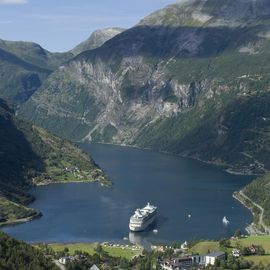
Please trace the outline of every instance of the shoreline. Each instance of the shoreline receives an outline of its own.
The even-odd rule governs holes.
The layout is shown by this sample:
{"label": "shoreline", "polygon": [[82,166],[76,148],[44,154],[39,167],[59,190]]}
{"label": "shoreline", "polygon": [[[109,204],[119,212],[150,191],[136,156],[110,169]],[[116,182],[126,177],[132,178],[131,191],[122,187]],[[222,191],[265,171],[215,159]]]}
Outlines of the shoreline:
{"label": "shoreline", "polygon": [[[254,223],[254,221],[245,228],[249,235],[266,235],[270,233],[270,228],[265,225],[263,221],[263,215],[264,209],[251,200],[249,197],[244,194],[243,190],[238,191],[240,192],[234,192],[233,194],[233,198],[237,200],[252,213],[253,218],[253,220],[256,215],[254,211],[254,207],[260,210],[259,218],[259,222],[258,224]],[[248,200],[251,205],[248,205],[247,200]],[[263,227],[262,228],[262,229],[258,227],[259,226]]]}
{"label": "shoreline", "polygon": [[77,181],[66,181],[50,182],[42,182],[35,184],[34,184],[33,188],[36,187],[47,186],[51,185],[64,184],[74,184],[87,183],[92,184],[96,183],[102,186],[103,187],[111,188],[112,186],[112,182],[104,183],[98,180],[91,180],[93,181],[87,180],[79,180]]}
{"label": "shoreline", "polygon": [[[168,155],[183,158],[185,158],[203,163],[212,166],[216,167],[230,174],[239,175],[243,175],[250,176],[255,174],[244,173],[243,171],[235,171],[231,168],[229,168],[223,164],[219,164],[214,162],[205,161],[195,157],[176,154],[164,151],[160,151],[149,148],[142,148],[135,145],[120,144],[104,143],[92,143],[94,144],[107,145],[124,147],[133,148],[144,151],[149,151]],[[101,181],[92,179],[92,180],[65,181],[49,182],[47,181],[33,184],[33,188],[37,187],[53,185],[60,184],[70,184],[89,183],[93,183],[91,184],[98,183],[102,187],[111,188],[113,184],[111,181],[106,181],[105,183]],[[42,217],[42,213],[38,210],[36,210],[37,212],[36,214],[25,218],[10,221],[6,221],[2,223],[0,223],[0,227],[8,226],[17,224],[24,223],[34,220],[34,219]],[[242,205],[250,210],[253,216],[254,216],[252,209],[247,206],[243,201],[235,196],[236,192],[234,192],[232,196],[242,204]],[[246,227],[246,231],[251,235],[253,234],[253,230],[254,224],[252,223]],[[84,142],[75,142],[78,143],[91,143],[90,141]],[[81,148],[81,145],[77,145]]]}
{"label": "shoreline", "polygon": [[215,162],[207,161],[194,156],[190,156],[183,154],[178,154],[166,151],[163,151],[155,149],[144,147],[140,147],[136,145],[124,144],[119,144],[101,142],[97,142],[85,141],[87,140],[79,142],[75,142],[73,143],[82,144],[86,143],[90,144],[94,144],[107,145],[123,147],[132,148],[140,150],[151,151],[151,152],[165,154],[171,156],[183,158],[198,161],[204,164],[210,165],[220,169],[223,171],[233,175],[252,176],[256,177],[262,175],[264,174],[262,173],[255,173],[251,171],[247,171],[245,168],[237,170],[234,167],[227,164]]}
{"label": "shoreline", "polygon": [[[100,181],[96,180],[91,181],[87,180],[81,180],[77,181],[72,181],[68,182],[64,181],[52,182],[46,182],[35,184],[30,188],[32,188],[44,186],[57,185],[57,184],[61,185],[66,184],[72,184],[87,183],[92,184],[96,183],[100,185],[101,187],[110,188],[112,187],[112,183],[111,182],[107,183],[104,183]],[[43,215],[41,211],[34,209],[36,212],[36,213],[30,216],[24,218],[12,220],[8,220],[3,222],[0,222],[0,228],[3,227],[16,225],[26,223],[31,221],[42,217]],[[34,201],[31,201],[27,206],[32,202]],[[35,197],[34,200],[36,199]]]}
{"label": "shoreline", "polygon": [[43,216],[41,211],[38,210],[37,209],[35,214],[28,217],[27,217],[20,219],[12,220],[8,221],[8,220],[4,222],[0,223],[0,228],[7,226],[11,226],[20,224],[32,221],[33,220],[40,218]]}

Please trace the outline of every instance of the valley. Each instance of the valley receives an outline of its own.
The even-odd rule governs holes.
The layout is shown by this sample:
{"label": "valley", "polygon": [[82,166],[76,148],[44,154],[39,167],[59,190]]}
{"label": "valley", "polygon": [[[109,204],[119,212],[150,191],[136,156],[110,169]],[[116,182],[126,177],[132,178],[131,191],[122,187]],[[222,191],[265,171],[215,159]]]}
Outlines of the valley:
{"label": "valley", "polygon": [[75,145],[67,141],[53,135],[42,129],[18,119],[14,115],[12,111],[3,100],[0,100],[0,138],[1,142],[0,149],[0,216],[1,216],[0,225],[22,222],[41,216],[40,211],[29,208],[26,206],[35,199],[28,192],[32,186],[38,185],[84,181],[97,181],[107,186],[111,184],[107,177],[88,155],[84,153]]}
{"label": "valley", "polygon": [[[267,251],[264,257],[249,254],[238,259],[233,258],[220,265],[221,269],[248,269],[261,270],[269,264],[268,235],[270,230],[270,2],[266,0],[183,0],[164,7],[143,18],[131,27],[109,27],[103,23],[104,28],[95,31],[85,40],[67,51],[50,52],[36,42],[0,40],[0,229],[17,239],[29,242],[59,243],[49,246],[33,248],[0,232],[0,247],[16,257],[16,246],[25,252],[37,269],[54,269],[50,259],[57,261],[60,253],[64,255],[65,244],[70,245],[72,256],[76,256],[74,248],[80,248],[89,253],[81,266],[78,261],[78,269],[85,269],[95,262],[104,269],[106,260],[124,269],[152,269],[156,264],[156,252],[145,253],[101,247],[96,242],[138,241],[148,245],[187,240],[193,244],[188,250],[194,253],[217,248],[231,255],[232,250],[241,246],[241,253],[255,243]],[[159,206],[160,215],[156,225],[157,234],[152,230],[142,233],[142,238],[130,235],[127,226],[130,215],[136,207],[144,205],[148,200]],[[85,31],[86,25],[78,26],[77,21],[85,22],[87,16],[60,15],[42,16],[32,14],[32,18],[39,19],[45,23],[48,18],[66,20],[76,18],[76,26],[69,27],[70,31]],[[240,236],[227,247],[222,245],[239,229],[251,237]],[[9,269],[24,263],[18,259],[18,265],[0,259],[0,268]],[[223,226],[222,217],[229,217],[229,226]],[[3,20],[0,25],[11,26],[13,21]],[[32,4],[26,0],[21,2],[16,8]],[[10,4],[8,0],[0,3],[3,10]],[[70,269],[77,269],[76,260]],[[114,17],[116,22],[124,16]],[[105,22],[107,14],[102,12]],[[100,20],[94,16],[93,21]]]}

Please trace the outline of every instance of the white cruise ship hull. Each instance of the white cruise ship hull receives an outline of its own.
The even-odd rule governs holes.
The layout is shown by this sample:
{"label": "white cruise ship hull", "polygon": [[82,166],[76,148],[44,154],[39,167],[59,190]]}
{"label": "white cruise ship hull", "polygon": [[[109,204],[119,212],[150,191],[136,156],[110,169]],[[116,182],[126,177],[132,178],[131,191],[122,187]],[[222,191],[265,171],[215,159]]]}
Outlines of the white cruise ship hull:
{"label": "white cruise ship hull", "polygon": [[155,221],[156,215],[153,215],[152,217],[145,221],[141,224],[140,225],[136,224],[134,224],[130,223],[129,226],[130,231],[134,232],[138,232],[143,231],[146,229]]}

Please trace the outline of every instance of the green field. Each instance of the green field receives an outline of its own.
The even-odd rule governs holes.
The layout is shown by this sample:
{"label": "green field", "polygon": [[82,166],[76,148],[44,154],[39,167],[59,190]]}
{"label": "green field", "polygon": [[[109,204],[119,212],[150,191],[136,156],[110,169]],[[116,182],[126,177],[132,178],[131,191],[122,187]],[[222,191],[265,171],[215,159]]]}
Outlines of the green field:
{"label": "green field", "polygon": [[219,242],[215,241],[203,241],[194,245],[190,250],[190,252],[195,253],[202,254],[206,254],[210,251],[215,251],[220,250]]}
{"label": "green field", "polygon": [[[236,240],[232,240],[231,243],[231,247],[235,247],[239,245],[243,247],[248,247],[252,245],[259,245],[263,247],[265,249],[266,255],[262,256],[244,256],[244,260],[252,261],[256,264],[257,264],[261,263],[265,265],[269,265],[270,263],[270,235],[267,235],[263,236],[250,236],[245,238],[241,238]],[[226,250],[229,254],[231,252],[232,248],[221,248],[218,241],[202,241],[198,243],[197,243],[191,248],[190,248],[189,252],[201,254],[207,254],[208,251]]]}
{"label": "green field", "polygon": [[[62,251],[66,248],[70,249],[69,250],[69,252],[72,256],[74,254],[76,250],[78,250],[89,253],[92,256],[95,252],[95,248],[97,247],[97,243],[77,243],[75,244],[49,244],[50,247],[55,251]],[[141,254],[142,250],[138,248],[135,251],[131,246],[123,248],[121,247],[111,247],[103,245],[102,246],[103,250],[107,252],[110,256],[115,257],[122,257],[130,260],[131,259],[135,256]]]}
{"label": "green field", "polygon": [[249,261],[253,261],[255,265],[256,264],[257,265],[261,263],[264,265],[269,265],[270,263],[270,255],[267,255],[263,256],[248,256],[244,257],[245,259]]}
{"label": "green field", "polygon": [[254,245],[261,245],[265,250],[266,254],[270,254],[270,235],[267,235],[263,236],[250,236],[246,238],[242,238],[238,240],[232,241],[231,240],[232,246],[236,246],[237,242],[242,246],[245,247],[247,247],[253,244]]}

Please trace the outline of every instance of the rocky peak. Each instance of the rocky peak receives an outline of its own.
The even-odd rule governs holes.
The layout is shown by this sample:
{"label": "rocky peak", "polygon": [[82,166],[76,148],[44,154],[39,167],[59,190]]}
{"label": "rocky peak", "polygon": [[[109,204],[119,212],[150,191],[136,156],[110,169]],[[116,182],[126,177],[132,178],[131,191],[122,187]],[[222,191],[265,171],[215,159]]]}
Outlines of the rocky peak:
{"label": "rocky peak", "polygon": [[122,28],[107,28],[105,29],[94,31],[88,39],[81,43],[73,49],[70,51],[75,55],[77,55],[84,51],[91,50],[97,48],[101,46],[107,41],[124,31],[124,29]]}
{"label": "rocky peak", "polygon": [[168,6],[166,8],[153,13],[141,21],[138,25],[145,25],[152,26],[159,25],[182,26],[189,26],[193,27],[202,26],[244,26],[252,23],[258,24],[262,20],[270,19],[270,2],[267,0],[194,0],[189,1],[183,0]]}

